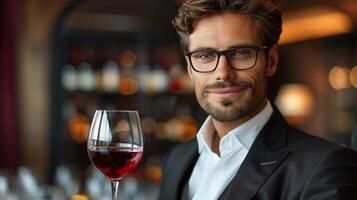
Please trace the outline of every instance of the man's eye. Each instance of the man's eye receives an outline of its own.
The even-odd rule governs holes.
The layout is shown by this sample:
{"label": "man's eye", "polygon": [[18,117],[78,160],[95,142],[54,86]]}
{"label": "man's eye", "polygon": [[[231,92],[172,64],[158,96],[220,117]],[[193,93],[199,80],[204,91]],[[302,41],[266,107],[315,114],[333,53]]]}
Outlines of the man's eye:
{"label": "man's eye", "polygon": [[232,56],[240,58],[247,58],[253,55],[254,55],[254,50],[249,48],[239,48],[241,49],[237,49],[232,52]]}
{"label": "man's eye", "polygon": [[199,60],[208,61],[215,58],[215,53],[213,52],[199,52],[192,54],[192,58]]}

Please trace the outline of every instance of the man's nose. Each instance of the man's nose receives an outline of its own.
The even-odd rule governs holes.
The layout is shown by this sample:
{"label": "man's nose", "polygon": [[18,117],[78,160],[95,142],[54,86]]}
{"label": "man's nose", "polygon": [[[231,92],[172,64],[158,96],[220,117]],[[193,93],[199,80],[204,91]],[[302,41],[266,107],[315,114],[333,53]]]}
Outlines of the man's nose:
{"label": "man's nose", "polygon": [[215,71],[216,75],[216,80],[233,80],[235,77],[235,71],[230,65],[226,56],[225,55],[221,55],[219,59],[217,67]]}

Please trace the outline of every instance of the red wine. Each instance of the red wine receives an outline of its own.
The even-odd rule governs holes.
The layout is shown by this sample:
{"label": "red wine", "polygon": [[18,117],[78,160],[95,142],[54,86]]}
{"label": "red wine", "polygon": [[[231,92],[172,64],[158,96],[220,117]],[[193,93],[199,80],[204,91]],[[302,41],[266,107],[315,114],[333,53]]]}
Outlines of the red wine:
{"label": "red wine", "polygon": [[88,153],[91,160],[96,167],[108,178],[112,180],[118,180],[135,168],[140,161],[141,160],[143,151],[136,149],[119,149],[116,147],[111,147],[105,146],[107,147],[96,147],[93,149],[88,149]]}

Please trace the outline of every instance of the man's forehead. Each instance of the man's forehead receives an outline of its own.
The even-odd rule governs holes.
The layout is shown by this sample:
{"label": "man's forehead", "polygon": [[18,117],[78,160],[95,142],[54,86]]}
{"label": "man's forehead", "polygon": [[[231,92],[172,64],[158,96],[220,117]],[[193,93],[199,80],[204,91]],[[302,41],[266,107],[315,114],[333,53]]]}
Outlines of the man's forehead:
{"label": "man's forehead", "polygon": [[192,50],[195,48],[210,47],[219,49],[222,48],[226,48],[230,46],[234,43],[234,45],[245,44],[255,44],[260,43],[260,39],[257,32],[256,26],[253,20],[246,15],[238,13],[225,12],[220,14],[208,16],[201,19],[195,24],[194,30],[192,34],[190,34],[188,38],[189,42],[188,50]]}

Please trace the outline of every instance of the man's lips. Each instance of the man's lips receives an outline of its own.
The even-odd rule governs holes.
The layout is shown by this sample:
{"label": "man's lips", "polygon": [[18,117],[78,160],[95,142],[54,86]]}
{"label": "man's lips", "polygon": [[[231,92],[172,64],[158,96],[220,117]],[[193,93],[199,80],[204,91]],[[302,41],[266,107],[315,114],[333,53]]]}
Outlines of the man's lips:
{"label": "man's lips", "polygon": [[224,88],[216,88],[208,89],[208,92],[211,93],[223,94],[226,93],[235,93],[239,92],[245,88],[243,87],[226,87]]}
{"label": "man's lips", "polygon": [[207,90],[207,93],[223,98],[226,98],[235,96],[239,94],[245,89],[248,87],[224,87],[222,88],[211,88]]}

